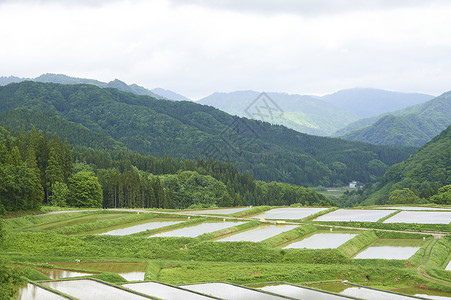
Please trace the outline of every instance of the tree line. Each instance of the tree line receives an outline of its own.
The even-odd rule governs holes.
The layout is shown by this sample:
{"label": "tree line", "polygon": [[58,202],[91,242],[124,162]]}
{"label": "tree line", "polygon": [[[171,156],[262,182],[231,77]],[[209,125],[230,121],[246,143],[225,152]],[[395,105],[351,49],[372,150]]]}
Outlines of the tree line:
{"label": "tree line", "polygon": [[289,205],[297,203],[301,205],[333,205],[331,200],[306,188],[282,183],[257,181],[247,172],[241,173],[236,166],[229,163],[216,161],[212,159],[202,160],[177,159],[168,156],[160,157],[144,155],[128,150],[103,150],[84,147],[71,147],[67,140],[62,141],[61,137],[37,131],[34,127],[27,133],[24,128],[15,136],[0,126],[0,211],[10,211],[38,209],[42,204],[64,206],[117,208],[121,207],[172,208],[254,205]]}

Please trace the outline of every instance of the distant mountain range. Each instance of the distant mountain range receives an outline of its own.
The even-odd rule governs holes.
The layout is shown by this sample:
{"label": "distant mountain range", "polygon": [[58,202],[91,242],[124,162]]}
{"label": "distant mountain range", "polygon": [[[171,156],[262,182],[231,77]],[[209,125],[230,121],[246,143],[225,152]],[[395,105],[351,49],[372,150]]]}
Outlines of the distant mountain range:
{"label": "distant mountain range", "polygon": [[[376,89],[362,88],[342,90],[324,97],[279,93],[266,93],[284,113],[270,121],[274,123],[283,125],[301,132],[311,134],[323,136],[330,136],[347,125],[363,117],[370,116],[375,116],[381,113],[385,113],[429,100],[434,96],[422,94],[394,92]],[[234,115],[250,117],[245,111],[261,93],[254,91],[237,91],[228,93],[215,93],[198,101],[198,103],[212,106]]]}
{"label": "distant mountain range", "polygon": [[338,131],[335,135],[338,135],[345,139],[357,141],[362,141],[382,145],[398,145],[421,146],[430,140],[451,124],[451,92],[447,92],[440,96],[426,102],[400,110],[374,117],[359,120]]}
{"label": "distant mountain range", "polygon": [[407,93],[388,91],[379,89],[365,88],[354,88],[339,91],[332,94],[321,97],[321,100],[325,101],[338,107],[349,111],[355,114],[360,118],[365,118],[375,116],[392,111],[398,110],[410,106],[422,103],[431,99],[435,96],[417,93]]}
{"label": "distant mountain range", "polygon": [[[322,136],[327,136],[353,121],[358,119],[357,115],[310,96],[270,92],[266,93],[269,106],[273,106],[276,110],[272,117],[263,119],[274,124],[283,125],[292,129],[305,133]],[[233,115],[256,119],[260,119],[260,117],[249,112],[263,103],[254,102],[261,93],[256,91],[237,91],[229,93],[215,93],[198,101],[197,103],[212,106]],[[262,113],[267,113],[264,107],[260,107]]]}
{"label": "distant mountain range", "polygon": [[128,85],[123,81],[116,79],[107,83],[92,79],[78,78],[72,77],[62,74],[55,74],[47,73],[34,78],[21,78],[13,76],[7,77],[0,77],[0,87],[12,83],[16,83],[24,81],[31,81],[48,83],[71,84],[91,84],[103,88],[115,88],[121,91],[128,92],[138,95],[145,95],[160,99],[172,100],[181,101],[179,100],[188,101],[191,100],[172,91],[159,88],[155,88],[151,90],[135,84]]}
{"label": "distant mountain range", "polygon": [[[300,132],[314,135],[339,137],[350,140],[367,142],[380,145],[398,145],[421,146],[451,123],[450,117],[451,113],[448,99],[441,99],[446,102],[441,104],[440,100],[431,100],[434,96],[417,93],[403,93],[367,88],[355,88],[340,91],[324,96],[314,96],[269,92],[265,94],[268,98],[264,108],[256,100],[262,93],[255,91],[238,91],[226,93],[216,93],[201,99],[196,103],[212,106],[230,114],[282,125]],[[36,78],[0,77],[0,85],[27,80],[48,83],[73,84],[91,84],[103,88],[113,88],[138,95],[144,95],[159,99],[163,99],[179,101],[190,101],[190,99],[172,91],[160,88],[148,89],[135,84],[129,85],[117,79],[107,83],[92,79],[76,78],[60,74],[44,74]],[[272,111],[268,111],[268,105],[273,106]],[[261,117],[266,113],[270,113],[265,117]],[[433,102],[426,105],[428,100]]]}

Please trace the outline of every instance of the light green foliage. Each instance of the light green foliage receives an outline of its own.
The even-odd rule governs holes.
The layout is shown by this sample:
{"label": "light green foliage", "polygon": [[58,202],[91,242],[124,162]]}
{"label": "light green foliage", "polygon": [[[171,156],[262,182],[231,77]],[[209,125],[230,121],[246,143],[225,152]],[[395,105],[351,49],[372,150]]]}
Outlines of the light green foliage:
{"label": "light green foliage", "polygon": [[25,281],[22,276],[23,272],[18,268],[9,266],[0,260],[0,299],[3,300],[12,299],[15,293],[14,286],[25,283]]}
{"label": "light green foliage", "polygon": [[77,207],[101,207],[102,203],[102,190],[97,178],[93,173],[87,172],[82,171],[74,175],[73,177],[69,179],[69,185],[70,195],[68,203],[69,205]]}
{"label": "light green foliage", "polygon": [[451,204],[451,185],[447,185],[443,187],[441,187],[438,191],[438,195],[435,195],[430,198],[430,201],[437,204]]}
{"label": "light green foliage", "polygon": [[38,180],[34,171],[26,166],[26,165],[22,163],[18,165],[8,164],[0,166],[0,198],[4,208],[8,211],[32,209],[40,206],[42,199],[42,187],[41,189],[35,184]]}
{"label": "light green foliage", "polygon": [[6,229],[4,227],[4,223],[3,219],[0,219],[0,250],[2,247],[3,241],[5,240],[6,236]]}
{"label": "light green foliage", "polygon": [[62,206],[60,207],[66,206],[67,200],[69,196],[70,192],[66,184],[62,182],[61,182],[56,181],[52,186],[52,194],[50,197],[51,204],[55,206]]}
{"label": "light green foliage", "polygon": [[394,204],[410,204],[419,203],[421,202],[420,198],[416,195],[409,189],[405,188],[406,189],[392,191],[389,196],[389,202],[387,203]]}

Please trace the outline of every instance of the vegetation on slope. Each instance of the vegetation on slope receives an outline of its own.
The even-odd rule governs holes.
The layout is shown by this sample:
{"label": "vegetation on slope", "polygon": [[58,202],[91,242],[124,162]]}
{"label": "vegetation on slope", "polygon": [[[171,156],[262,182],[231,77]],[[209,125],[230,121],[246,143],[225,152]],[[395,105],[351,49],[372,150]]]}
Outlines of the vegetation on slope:
{"label": "vegetation on slope", "polygon": [[[419,198],[428,199],[432,196],[438,194],[440,187],[451,184],[451,125],[436,137],[426,144],[414,155],[404,162],[394,165],[388,169],[378,187],[379,191],[370,196],[368,202],[379,203],[385,203],[389,198],[389,194],[393,193],[397,190],[409,189]],[[440,202],[447,196],[443,195],[430,198],[431,201],[435,201],[441,204],[449,204],[450,198],[446,203]],[[439,193],[448,194],[448,189],[442,189]]]}
{"label": "vegetation on slope", "polygon": [[254,178],[266,181],[278,181],[302,185],[341,185],[353,180],[364,182],[376,181],[381,171],[373,168],[374,162],[386,167],[405,159],[413,152],[412,148],[387,147],[305,135],[283,127],[243,118],[235,118],[214,108],[184,101],[180,102],[168,101],[121,92],[115,89],[102,89],[89,85],[65,85],[48,83],[22,82],[0,87],[0,121],[8,128],[18,132],[23,124],[28,131],[34,126],[38,129],[67,138],[71,144],[113,150],[130,149],[145,154],[150,154],[161,157],[167,155],[176,158],[212,158],[225,161],[233,161],[241,172],[248,171]]}
{"label": "vegetation on slope", "polygon": [[348,140],[362,141],[380,145],[386,145],[421,146],[445,129],[451,124],[451,92],[447,92],[442,95],[424,103],[409,107],[401,110],[371,118],[359,120],[338,131],[335,135],[339,135]]}

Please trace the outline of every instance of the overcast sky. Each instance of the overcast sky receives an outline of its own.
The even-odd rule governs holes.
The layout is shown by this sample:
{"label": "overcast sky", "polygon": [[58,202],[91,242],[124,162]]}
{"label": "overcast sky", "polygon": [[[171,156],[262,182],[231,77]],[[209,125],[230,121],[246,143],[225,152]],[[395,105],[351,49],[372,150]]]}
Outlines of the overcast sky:
{"label": "overcast sky", "polygon": [[160,87],[173,90],[193,99],[204,97],[216,91],[252,90],[321,95],[342,89],[356,87],[370,87],[409,92],[420,92],[438,95],[451,89],[451,1],[389,0],[159,0],[152,1],[121,0],[0,0],[0,76],[35,77],[44,73],[61,73],[71,76],[109,81],[117,78],[129,84],[135,83],[148,88]]}

